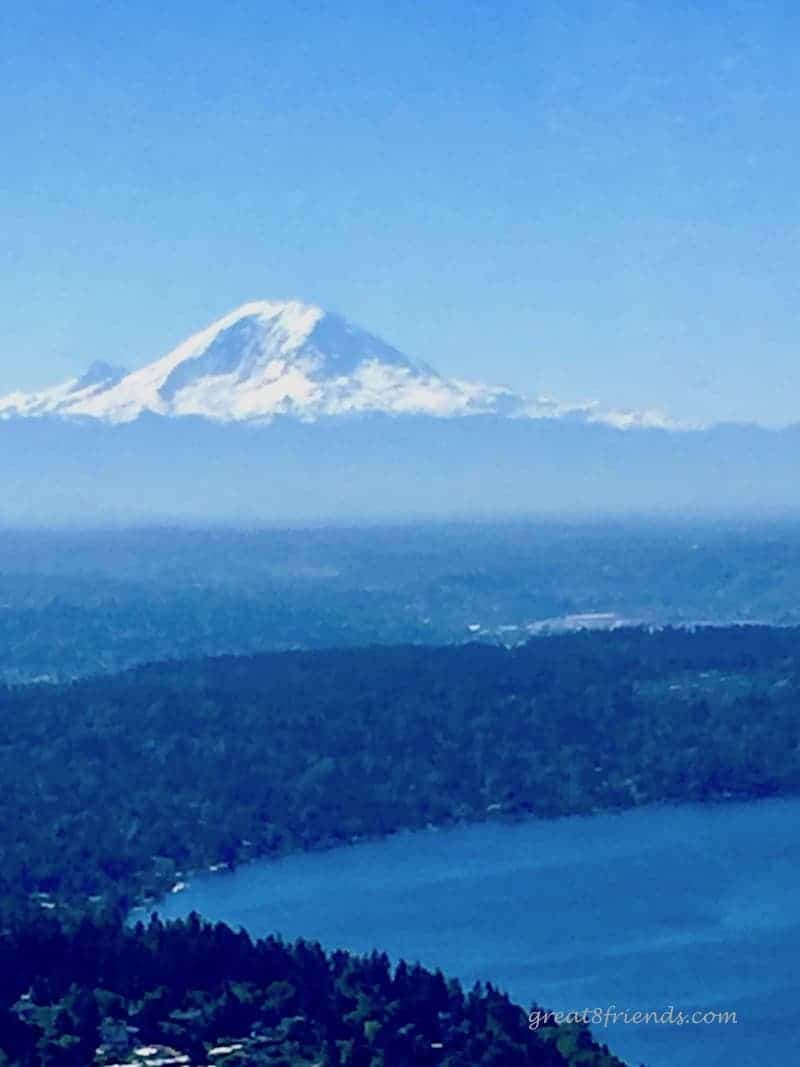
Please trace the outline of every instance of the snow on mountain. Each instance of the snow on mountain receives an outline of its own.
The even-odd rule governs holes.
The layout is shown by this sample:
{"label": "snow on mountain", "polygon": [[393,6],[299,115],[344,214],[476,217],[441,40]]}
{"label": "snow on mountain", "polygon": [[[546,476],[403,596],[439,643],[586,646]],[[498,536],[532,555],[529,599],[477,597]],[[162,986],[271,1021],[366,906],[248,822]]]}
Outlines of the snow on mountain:
{"label": "snow on mountain", "polygon": [[104,392],[116,386],[127,375],[127,371],[102,362],[96,362],[82,375],[52,388],[28,394],[14,393],[0,398],[0,417],[8,417],[14,415],[41,415],[69,411],[72,406],[81,404],[99,396]]}
{"label": "snow on mountain", "polygon": [[545,398],[530,400],[506,388],[443,377],[426,364],[415,362],[375,336],[318,307],[297,302],[262,302],[247,303],[193,336],[164,357],[131,374],[105,364],[96,364],[82,377],[34,394],[15,393],[0,399],[0,417],[47,415],[92,418],[113,422],[130,422],[147,412],[168,416],[196,415],[220,421],[265,420],[277,415],[290,415],[306,420],[353,413],[425,414],[442,417],[489,414],[534,418],[571,418],[623,427],[672,425],[658,412],[603,412],[594,405],[562,405]]}

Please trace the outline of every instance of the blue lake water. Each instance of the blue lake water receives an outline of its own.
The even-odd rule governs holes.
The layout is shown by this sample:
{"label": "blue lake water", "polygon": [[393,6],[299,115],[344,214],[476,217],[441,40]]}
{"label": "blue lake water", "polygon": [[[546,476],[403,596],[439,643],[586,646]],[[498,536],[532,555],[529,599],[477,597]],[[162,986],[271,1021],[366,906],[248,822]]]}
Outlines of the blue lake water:
{"label": "blue lake water", "polygon": [[738,1023],[703,1025],[620,1024],[594,1032],[631,1064],[668,1067],[798,1067],[800,1059],[800,799],[702,807],[686,806],[513,824],[498,823],[400,835],[387,840],[253,864],[230,873],[200,876],[158,906],[163,918],[181,917],[193,911],[261,935],[273,932],[361,952],[375,948],[443,970],[469,984],[478,979],[493,981],[526,1007],[533,1001],[566,1012],[613,1005],[630,1011],[699,1010],[736,1011]]}

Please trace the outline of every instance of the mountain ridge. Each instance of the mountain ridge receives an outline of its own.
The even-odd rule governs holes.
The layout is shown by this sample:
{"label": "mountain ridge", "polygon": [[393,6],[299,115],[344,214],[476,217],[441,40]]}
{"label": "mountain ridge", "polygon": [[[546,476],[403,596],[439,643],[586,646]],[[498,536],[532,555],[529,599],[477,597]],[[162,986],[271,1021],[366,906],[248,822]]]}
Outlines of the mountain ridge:
{"label": "mountain ridge", "polygon": [[164,356],[131,373],[103,362],[93,364],[85,374],[49,389],[32,393],[16,392],[0,398],[0,419],[49,415],[122,423],[134,421],[146,413],[169,417],[199,416],[221,422],[268,421],[283,414],[307,421],[360,414],[427,415],[442,418],[487,415],[532,419],[561,419],[610,425],[616,428],[696,429],[671,419],[659,411],[605,410],[595,403],[564,404],[547,397],[528,397],[507,387],[443,376],[427,363],[411,359],[379,337],[314,304],[291,301],[254,301],[240,306],[194,334]]}

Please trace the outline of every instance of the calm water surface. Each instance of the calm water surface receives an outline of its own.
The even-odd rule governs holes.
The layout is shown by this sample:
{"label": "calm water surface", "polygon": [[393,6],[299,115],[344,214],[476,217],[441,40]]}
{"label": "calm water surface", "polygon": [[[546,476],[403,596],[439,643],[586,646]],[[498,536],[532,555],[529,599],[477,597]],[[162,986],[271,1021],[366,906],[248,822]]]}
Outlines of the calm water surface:
{"label": "calm water surface", "polygon": [[653,808],[634,812],[509,825],[493,824],[401,835],[381,842],[251,864],[232,873],[202,876],[158,906],[163,918],[181,917],[193,910],[260,935],[275,932],[361,952],[375,948],[458,975],[466,983],[489,979],[527,1006],[533,1001],[564,1011],[608,1006],[633,1010],[736,1010],[739,1024],[686,1026],[622,1025],[595,1032],[633,1065],[642,1062],[657,1067],[798,1067],[800,1050],[800,799],[711,807]]}

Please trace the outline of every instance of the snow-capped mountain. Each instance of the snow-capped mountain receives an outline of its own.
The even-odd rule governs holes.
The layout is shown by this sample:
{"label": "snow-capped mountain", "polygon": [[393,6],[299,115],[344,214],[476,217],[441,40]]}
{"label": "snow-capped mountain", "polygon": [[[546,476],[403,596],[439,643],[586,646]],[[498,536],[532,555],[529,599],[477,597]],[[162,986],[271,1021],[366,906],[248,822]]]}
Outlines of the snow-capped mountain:
{"label": "snow-capped mountain", "polygon": [[132,373],[97,363],[82,376],[52,389],[0,398],[0,524],[214,523],[309,522],[546,515],[711,514],[800,514],[800,425],[777,433],[754,426],[685,427],[656,412],[606,411],[597,406],[526,397],[510,389],[445,377],[336,315],[302,303],[259,302],[243,306],[199,332],[164,357]]}
{"label": "snow-capped mountain", "polygon": [[606,423],[621,428],[674,426],[659,412],[604,411],[592,404],[564,405],[546,398],[529,399],[507,388],[443,377],[425,363],[415,362],[379,338],[318,307],[297,302],[249,302],[208,326],[159,360],[131,374],[103,363],[94,364],[84,376],[33,394],[15,393],[0,399],[0,417],[51,415],[92,418],[114,423],[132,422],[145,412],[165,416],[203,416],[220,422],[266,420],[278,415],[291,415],[306,421],[355,413],[416,414],[446,417],[482,414]]}

